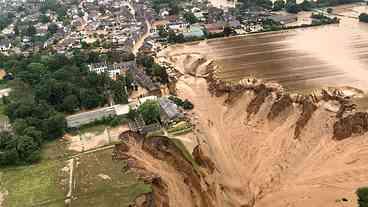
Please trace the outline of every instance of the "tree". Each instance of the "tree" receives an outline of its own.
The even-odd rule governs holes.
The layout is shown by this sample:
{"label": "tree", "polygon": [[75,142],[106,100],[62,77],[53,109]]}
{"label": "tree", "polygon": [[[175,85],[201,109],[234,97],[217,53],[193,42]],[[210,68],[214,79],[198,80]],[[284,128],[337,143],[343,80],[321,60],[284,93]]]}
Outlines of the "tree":
{"label": "tree", "polygon": [[44,24],[49,22],[50,21],[48,16],[44,15],[46,14],[42,14],[39,16],[39,20],[41,23],[45,23]]}
{"label": "tree", "polygon": [[100,95],[94,90],[89,89],[85,89],[81,91],[80,99],[81,101],[81,106],[86,109],[92,109],[97,107],[101,105],[103,101]]}
{"label": "tree", "polygon": [[36,29],[33,25],[29,25],[26,30],[26,34],[27,36],[31,36],[31,37],[35,35],[37,33]]}
{"label": "tree", "polygon": [[289,13],[293,13],[295,14],[300,12],[301,10],[298,4],[295,3],[291,1],[287,2],[285,7],[287,12]]}
{"label": "tree", "polygon": [[46,134],[48,135],[48,139],[55,139],[63,136],[65,132],[66,126],[66,122],[65,117],[64,115],[60,113],[57,113],[52,116],[51,116],[46,120],[45,120],[43,128],[46,130]]}
{"label": "tree", "polygon": [[359,21],[368,23],[368,14],[366,13],[361,13],[359,16]]}
{"label": "tree", "polygon": [[154,63],[152,69],[151,74],[152,72],[152,75],[160,79],[160,82],[164,84],[168,83],[169,80],[167,79],[169,78],[165,67],[162,67],[161,65]]}
{"label": "tree", "polygon": [[276,11],[282,10],[285,6],[285,4],[284,0],[276,0],[273,5],[273,10]]}
{"label": "tree", "polygon": [[139,54],[137,57],[137,62],[138,64],[143,66],[147,68],[152,68],[152,67],[154,63],[154,58],[152,56],[148,56]]}
{"label": "tree", "polygon": [[1,132],[0,133],[0,165],[13,165],[17,163],[19,159],[18,151],[16,150],[17,144],[16,140],[14,136],[14,135],[7,131],[3,131]]}
{"label": "tree", "polygon": [[256,5],[267,9],[271,9],[273,6],[273,4],[271,0],[256,0]]}
{"label": "tree", "polygon": [[327,8],[327,13],[331,14],[333,11],[333,9],[331,8]]}
{"label": "tree", "polygon": [[79,107],[80,102],[79,101],[77,96],[75,95],[68,95],[68,97],[67,95],[63,101],[62,107],[64,111],[71,113],[76,111]]}
{"label": "tree", "polygon": [[52,24],[48,25],[48,32],[51,34],[55,34],[57,32],[58,28],[58,26],[54,23],[50,23]]}
{"label": "tree", "polygon": [[151,124],[156,123],[160,121],[160,109],[159,105],[157,101],[149,100],[139,106],[138,111],[142,116],[146,124]]}
{"label": "tree", "polygon": [[356,193],[358,197],[358,201],[359,207],[368,207],[368,187],[361,187],[363,188],[359,188],[356,192]]}
{"label": "tree", "polygon": [[138,115],[138,114],[137,110],[132,108],[133,107],[129,107],[129,111],[127,115],[127,117],[131,120],[135,120],[135,119]]}
{"label": "tree", "polygon": [[28,163],[32,163],[39,160],[40,158],[40,148],[39,146],[32,137],[25,135],[23,136],[18,136],[17,139],[17,149],[19,157],[19,159],[24,161]]}
{"label": "tree", "polygon": [[128,102],[128,96],[125,89],[125,85],[123,81],[119,80],[115,81],[114,80],[111,84],[111,90],[113,94],[113,97],[115,104],[127,104]]}
{"label": "tree", "polygon": [[224,28],[223,32],[224,36],[229,36],[233,33],[233,29],[231,27],[228,26],[224,27]]}
{"label": "tree", "polygon": [[308,0],[304,0],[301,4],[299,4],[300,9],[304,11],[310,11],[312,10],[314,6],[312,2]]}
{"label": "tree", "polygon": [[195,15],[191,12],[185,12],[183,16],[188,23],[193,24],[197,23],[198,21],[198,20]]}

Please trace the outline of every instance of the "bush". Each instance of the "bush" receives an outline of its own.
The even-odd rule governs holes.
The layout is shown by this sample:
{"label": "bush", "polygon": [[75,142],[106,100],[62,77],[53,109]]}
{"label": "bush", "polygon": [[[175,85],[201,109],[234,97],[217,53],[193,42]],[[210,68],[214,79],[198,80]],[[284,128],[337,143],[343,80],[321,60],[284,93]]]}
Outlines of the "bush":
{"label": "bush", "polygon": [[366,13],[361,13],[359,16],[359,21],[368,23],[368,14]]}
{"label": "bush", "polygon": [[190,110],[194,108],[194,105],[188,100],[187,99],[185,100],[184,101],[179,98],[175,96],[171,96],[168,98],[172,101],[177,105],[181,107],[186,110]]}
{"label": "bush", "polygon": [[368,207],[368,187],[361,187],[363,188],[359,188],[356,192],[356,193],[358,197],[358,201],[359,207]]}

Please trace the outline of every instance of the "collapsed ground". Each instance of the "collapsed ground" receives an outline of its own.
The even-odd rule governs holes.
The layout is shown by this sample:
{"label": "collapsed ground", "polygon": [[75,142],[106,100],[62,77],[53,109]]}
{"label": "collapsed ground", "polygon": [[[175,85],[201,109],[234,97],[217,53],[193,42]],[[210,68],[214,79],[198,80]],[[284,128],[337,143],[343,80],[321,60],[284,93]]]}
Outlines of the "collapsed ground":
{"label": "collapsed ground", "polygon": [[[342,118],[338,116],[342,100],[336,97],[328,96],[307,98],[300,96],[287,97],[279,93],[282,89],[274,85],[253,86],[245,90],[238,90],[243,85],[234,85],[228,89],[226,85],[208,83],[205,79],[197,77],[206,75],[206,68],[212,70],[215,66],[212,61],[205,60],[197,54],[192,56],[174,56],[167,54],[160,57],[174,57],[167,61],[175,65],[184,75],[180,77],[177,86],[177,92],[180,97],[191,100],[195,104],[193,120],[195,124],[196,137],[191,137],[200,144],[192,153],[193,159],[198,163],[187,169],[188,162],[177,157],[177,149],[165,141],[158,138],[154,140],[146,140],[133,135],[126,135],[126,146],[122,150],[123,157],[131,161],[131,169],[150,174],[153,179],[153,188],[159,203],[171,206],[281,206],[357,206],[355,192],[360,187],[368,185],[368,147],[368,140],[364,133],[366,129],[364,115],[357,119],[354,115],[341,122]],[[347,132],[348,136],[340,135],[340,131]],[[313,98],[321,98],[314,103]],[[252,80],[245,84],[252,85]],[[163,147],[157,143],[165,143]]]}

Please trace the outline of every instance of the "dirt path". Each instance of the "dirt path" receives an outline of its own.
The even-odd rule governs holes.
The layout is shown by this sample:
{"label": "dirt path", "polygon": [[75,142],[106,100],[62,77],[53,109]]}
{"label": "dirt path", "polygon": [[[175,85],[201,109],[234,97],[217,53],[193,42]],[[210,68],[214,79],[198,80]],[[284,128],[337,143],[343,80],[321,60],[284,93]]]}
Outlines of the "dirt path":
{"label": "dirt path", "polygon": [[139,49],[143,46],[144,42],[145,39],[149,36],[150,36],[151,25],[147,19],[145,22],[145,23],[147,26],[147,30],[145,34],[143,34],[143,36],[137,41],[132,50],[133,54],[136,55],[139,51]]}

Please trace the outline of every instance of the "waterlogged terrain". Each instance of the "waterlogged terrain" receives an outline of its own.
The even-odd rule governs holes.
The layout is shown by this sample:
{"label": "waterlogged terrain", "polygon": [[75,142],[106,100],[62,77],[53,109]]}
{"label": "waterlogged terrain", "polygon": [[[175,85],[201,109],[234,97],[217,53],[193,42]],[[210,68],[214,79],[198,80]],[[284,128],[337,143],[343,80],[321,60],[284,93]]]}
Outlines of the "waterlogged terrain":
{"label": "waterlogged terrain", "polygon": [[345,6],[335,10],[339,15],[342,20],[340,25],[333,25],[318,27],[269,33],[249,35],[242,37],[212,40],[183,46],[178,46],[181,50],[175,50],[171,55],[188,52],[197,53],[205,56],[206,58],[215,60],[220,67],[217,74],[219,78],[227,80],[238,80],[247,77],[252,76],[269,81],[274,81],[279,83],[291,91],[309,91],[316,88],[331,86],[350,86],[365,90],[368,89],[368,82],[366,81],[368,76],[368,24],[358,22],[356,18],[360,11],[366,11],[366,6],[352,7]]}

